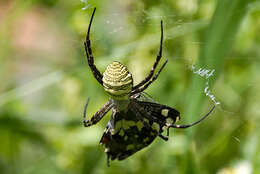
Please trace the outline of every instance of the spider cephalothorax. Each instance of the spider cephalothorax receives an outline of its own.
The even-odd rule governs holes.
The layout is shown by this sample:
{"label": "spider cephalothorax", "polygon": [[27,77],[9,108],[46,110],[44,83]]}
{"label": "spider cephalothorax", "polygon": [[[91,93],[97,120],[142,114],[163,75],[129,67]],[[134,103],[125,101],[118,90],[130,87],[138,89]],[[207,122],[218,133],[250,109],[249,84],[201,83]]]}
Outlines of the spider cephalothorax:
{"label": "spider cephalothorax", "polygon": [[[108,162],[115,159],[122,160],[128,157],[152,143],[154,139],[158,136],[164,140],[168,141],[169,132],[169,128],[187,128],[197,124],[207,117],[213,110],[215,106],[203,117],[199,120],[191,124],[185,125],[175,125],[174,123],[180,119],[180,113],[176,110],[168,106],[159,104],[155,102],[149,102],[144,96],[143,91],[154,81],[155,81],[168,61],[166,60],[154,76],[154,72],[162,56],[163,30],[163,24],[161,20],[161,31],[160,48],[155,62],[150,72],[146,77],[146,78],[133,87],[133,79],[131,74],[125,66],[119,62],[115,61],[108,66],[103,75],[99,72],[94,63],[94,59],[92,54],[91,43],[89,38],[90,30],[96,7],[92,14],[85,42],[84,43],[88,63],[94,76],[97,80],[104,88],[107,91],[111,98],[101,109],[94,114],[90,120],[86,120],[86,110],[88,105],[89,99],[88,99],[84,108],[83,118],[84,118],[83,122],[85,127],[87,127],[95,124],[103,118],[108,111],[112,109],[112,115],[107,125],[104,133],[100,141],[100,144],[104,145],[107,156]],[[166,130],[168,135],[163,137],[162,133]]]}

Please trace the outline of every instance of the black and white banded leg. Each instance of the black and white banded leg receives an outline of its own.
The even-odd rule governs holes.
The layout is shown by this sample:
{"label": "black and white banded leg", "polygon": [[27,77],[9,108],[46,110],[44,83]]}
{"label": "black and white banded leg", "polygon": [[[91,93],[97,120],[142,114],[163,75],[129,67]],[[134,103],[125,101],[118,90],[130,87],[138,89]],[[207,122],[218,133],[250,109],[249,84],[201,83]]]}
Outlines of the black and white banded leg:
{"label": "black and white banded leg", "polygon": [[142,92],[150,86],[150,84],[156,80],[167,63],[168,61],[168,59],[167,59],[156,74],[155,73],[155,77],[154,75],[153,78],[142,87],[139,88],[131,92],[131,96],[138,93]]}
{"label": "black and white banded leg", "polygon": [[91,17],[89,25],[87,34],[86,39],[84,43],[85,49],[86,54],[89,67],[90,67],[93,74],[96,79],[101,85],[103,84],[102,80],[103,76],[97,68],[94,63],[94,58],[92,52],[91,46],[91,42],[89,38],[91,26],[93,19],[96,9],[95,7]]}
{"label": "black and white banded leg", "polygon": [[160,47],[159,52],[158,52],[156,60],[150,72],[147,77],[138,84],[132,88],[134,89],[132,90],[135,90],[142,86],[146,83],[151,79],[158,64],[162,56],[162,52],[163,38],[163,23],[161,20],[161,32]]}
{"label": "black and white banded leg", "polygon": [[84,108],[83,117],[83,123],[85,127],[88,127],[93,125],[99,122],[105,115],[113,106],[113,103],[111,99],[105,104],[104,104],[102,108],[98,109],[100,110],[98,111],[92,116],[90,120],[87,120],[86,117],[87,107],[90,99],[88,98]]}

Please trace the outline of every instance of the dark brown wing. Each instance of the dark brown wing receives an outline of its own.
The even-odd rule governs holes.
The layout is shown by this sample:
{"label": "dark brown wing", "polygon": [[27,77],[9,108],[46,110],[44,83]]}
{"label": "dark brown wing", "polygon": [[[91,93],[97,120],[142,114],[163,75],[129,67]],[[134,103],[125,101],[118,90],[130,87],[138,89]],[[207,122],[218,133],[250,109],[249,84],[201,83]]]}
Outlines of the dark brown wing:
{"label": "dark brown wing", "polygon": [[165,122],[168,120],[172,119],[172,122],[175,123],[177,119],[178,120],[180,119],[180,115],[179,111],[175,110],[175,109],[165,105],[163,105],[156,103],[140,101],[137,101],[137,104],[140,111],[142,113],[151,121],[160,123],[160,126],[164,126]]}
{"label": "dark brown wing", "polygon": [[115,110],[113,110],[111,119],[108,123],[104,133],[100,141],[105,147],[105,151],[108,155],[108,159],[114,160],[115,159],[122,160],[132,155],[152,143],[155,138],[162,133],[164,127],[167,122],[167,118],[171,118],[171,120],[175,122],[176,118],[179,117],[179,112],[167,106],[155,103],[147,102],[140,101],[133,99],[130,103],[127,111],[123,112],[118,112]]}
{"label": "dark brown wing", "polygon": [[139,117],[141,117],[140,113],[136,113],[136,111],[132,108],[125,113],[121,112],[115,112],[114,117],[115,118],[111,117],[111,119],[107,125],[107,127],[100,141],[105,147],[105,151],[107,154],[109,159],[113,160],[115,159],[122,160],[130,156],[136,152],[149,145],[155,139],[158,134],[152,128],[148,122],[146,127],[143,122]]}

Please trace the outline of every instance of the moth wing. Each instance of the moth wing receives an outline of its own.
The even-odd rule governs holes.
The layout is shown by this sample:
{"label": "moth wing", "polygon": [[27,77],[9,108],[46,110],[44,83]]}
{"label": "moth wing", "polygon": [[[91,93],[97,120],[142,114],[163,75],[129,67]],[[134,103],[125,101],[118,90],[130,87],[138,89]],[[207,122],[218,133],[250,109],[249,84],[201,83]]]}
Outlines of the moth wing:
{"label": "moth wing", "polygon": [[141,112],[145,114],[148,119],[151,119],[155,121],[162,122],[167,120],[165,119],[172,119],[173,121],[174,122],[180,119],[180,112],[175,109],[165,105],[163,105],[156,103],[144,101],[137,101],[138,107],[141,111]]}
{"label": "moth wing", "polygon": [[[131,105],[127,112],[121,112],[113,111],[111,119],[108,123],[104,133],[99,143],[105,146],[105,152],[107,153],[108,159],[115,160],[115,159],[122,160],[130,156],[139,151],[147,146],[152,143],[152,142],[157,136],[157,135],[149,124],[146,128],[142,121],[143,116],[142,113],[137,111],[133,105]],[[133,100],[134,105],[137,106],[139,105]]]}
{"label": "moth wing", "polygon": [[143,93],[139,93],[134,96],[135,99],[139,101],[150,102],[155,103],[159,103],[153,99],[152,96],[145,92],[141,92]]}

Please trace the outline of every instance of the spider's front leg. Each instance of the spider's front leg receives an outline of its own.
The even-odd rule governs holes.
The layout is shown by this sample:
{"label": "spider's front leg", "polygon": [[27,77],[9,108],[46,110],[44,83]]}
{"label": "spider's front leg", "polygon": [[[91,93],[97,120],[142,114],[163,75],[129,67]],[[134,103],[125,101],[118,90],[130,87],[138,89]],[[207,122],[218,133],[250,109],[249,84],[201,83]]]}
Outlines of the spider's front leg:
{"label": "spider's front leg", "polygon": [[160,46],[159,51],[156,58],[155,62],[149,74],[148,73],[148,77],[147,75],[144,80],[143,80],[138,84],[133,87],[133,90],[137,90],[140,87],[144,85],[151,79],[158,64],[162,56],[162,52],[163,38],[163,21],[161,21],[161,33]]}
{"label": "spider's front leg", "polygon": [[150,84],[154,82],[158,77],[165,66],[167,64],[168,60],[168,58],[160,68],[159,71],[154,75],[156,76],[153,76],[151,80],[147,82],[144,86],[131,91],[131,96],[135,94],[140,93],[142,92],[150,86]]}
{"label": "spider's front leg", "polygon": [[95,65],[94,62],[94,58],[92,53],[91,44],[90,38],[89,38],[91,26],[93,19],[96,9],[95,7],[91,17],[87,33],[86,39],[84,43],[85,49],[86,54],[89,67],[90,67],[93,74],[96,79],[101,85],[103,84],[102,80],[103,76],[102,75]]}
{"label": "spider's front leg", "polygon": [[162,52],[163,36],[163,23],[161,20],[161,33],[160,48],[155,62],[150,72],[146,78],[138,84],[132,88],[131,95],[131,96],[138,93],[142,92],[153,82],[157,79],[160,73],[165,66],[168,61],[169,60],[166,60],[157,73],[153,77],[155,69],[157,66],[162,56]]}
{"label": "spider's front leg", "polygon": [[89,101],[89,97],[85,105],[83,115],[83,123],[85,127],[88,127],[93,125],[100,121],[105,115],[113,106],[113,103],[111,98],[105,105],[104,103],[104,105],[101,109],[94,114],[90,120],[87,120],[86,118],[86,114],[87,108]]}

